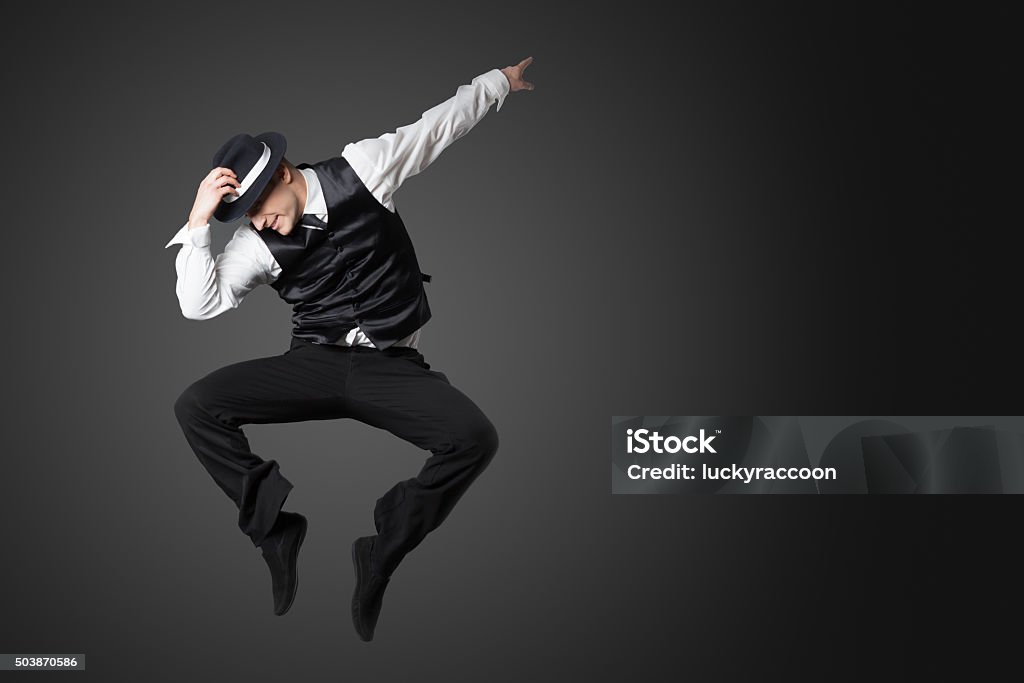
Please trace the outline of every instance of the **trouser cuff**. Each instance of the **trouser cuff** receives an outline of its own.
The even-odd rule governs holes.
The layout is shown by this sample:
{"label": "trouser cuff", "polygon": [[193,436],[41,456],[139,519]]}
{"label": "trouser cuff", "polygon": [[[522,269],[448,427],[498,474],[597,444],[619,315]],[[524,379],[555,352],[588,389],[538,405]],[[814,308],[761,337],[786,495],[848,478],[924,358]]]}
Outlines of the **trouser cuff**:
{"label": "trouser cuff", "polygon": [[270,532],[285,501],[294,485],[279,473],[278,464],[271,459],[248,473],[243,482],[242,504],[239,510],[239,526],[250,538],[255,546],[259,546]]}

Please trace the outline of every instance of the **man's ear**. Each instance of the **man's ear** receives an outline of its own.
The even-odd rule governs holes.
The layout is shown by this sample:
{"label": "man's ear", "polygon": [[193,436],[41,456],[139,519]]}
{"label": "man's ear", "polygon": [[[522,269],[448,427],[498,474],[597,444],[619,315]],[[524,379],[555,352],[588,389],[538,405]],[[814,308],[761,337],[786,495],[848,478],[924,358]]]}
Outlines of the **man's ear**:
{"label": "man's ear", "polygon": [[292,181],[293,175],[286,161],[282,160],[278,168],[275,173],[276,177],[280,178],[283,182],[288,183]]}

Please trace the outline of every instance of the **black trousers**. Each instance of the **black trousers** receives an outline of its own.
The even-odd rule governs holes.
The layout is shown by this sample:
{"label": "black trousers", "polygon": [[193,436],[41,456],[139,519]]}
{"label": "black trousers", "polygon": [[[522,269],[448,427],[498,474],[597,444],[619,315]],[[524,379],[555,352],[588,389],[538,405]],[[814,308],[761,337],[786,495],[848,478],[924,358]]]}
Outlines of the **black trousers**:
{"label": "black trousers", "polygon": [[289,350],[285,354],[238,362],[212,372],[189,386],[176,401],[173,409],[191,448],[218,485],[239,506],[238,525],[258,547],[271,528],[293,485],[281,474],[276,460],[265,460],[251,451],[242,425],[350,418],[385,430],[431,453],[416,477],[399,482],[376,501],[373,515],[377,534],[372,561],[373,572],[389,577],[404,557],[444,521],[462,495],[493,458],[499,443],[494,425],[471,400],[451,384],[444,374],[431,369],[417,350],[406,347],[374,348],[322,345],[293,337]]}

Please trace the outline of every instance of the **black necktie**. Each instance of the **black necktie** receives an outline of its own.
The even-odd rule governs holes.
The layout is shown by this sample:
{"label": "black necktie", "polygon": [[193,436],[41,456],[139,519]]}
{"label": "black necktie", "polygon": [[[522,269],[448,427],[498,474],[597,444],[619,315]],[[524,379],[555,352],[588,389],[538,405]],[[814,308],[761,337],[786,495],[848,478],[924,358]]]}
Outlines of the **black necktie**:
{"label": "black necktie", "polygon": [[322,229],[326,229],[327,224],[316,216],[312,214],[303,214],[301,219],[300,224],[316,227]]}

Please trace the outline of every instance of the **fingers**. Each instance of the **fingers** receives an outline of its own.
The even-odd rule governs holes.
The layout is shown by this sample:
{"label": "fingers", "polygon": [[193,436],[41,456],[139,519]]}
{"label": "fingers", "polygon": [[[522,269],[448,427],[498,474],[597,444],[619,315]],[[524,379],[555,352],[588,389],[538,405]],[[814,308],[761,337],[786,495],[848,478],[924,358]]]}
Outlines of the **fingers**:
{"label": "fingers", "polygon": [[518,82],[514,89],[519,90],[534,90],[534,84],[526,81],[521,78],[526,67],[532,63],[534,57],[530,56],[521,61],[514,67],[512,69],[513,74]]}
{"label": "fingers", "polygon": [[207,181],[212,184],[214,188],[222,188],[223,186],[232,184],[236,187],[240,187],[241,184],[238,180],[235,173],[231,169],[218,167],[213,169],[207,177]]}
{"label": "fingers", "polygon": [[221,174],[228,174],[236,177],[235,173],[232,169],[224,167],[214,167],[207,176],[211,178],[214,178]]}
{"label": "fingers", "polygon": [[206,179],[209,182],[214,183],[214,186],[219,186],[223,178],[224,179],[230,179],[240,186],[240,184],[235,173],[232,169],[224,167],[216,167],[210,171]]}
{"label": "fingers", "polygon": [[218,183],[216,189],[220,196],[223,196],[227,194],[233,194],[237,195],[239,194],[238,190],[240,186],[234,179],[223,177]]}
{"label": "fingers", "polygon": [[211,187],[215,195],[222,197],[228,194],[233,194],[238,195],[238,189],[241,185],[237,178],[235,173],[231,169],[220,167],[211,170],[204,182]]}

